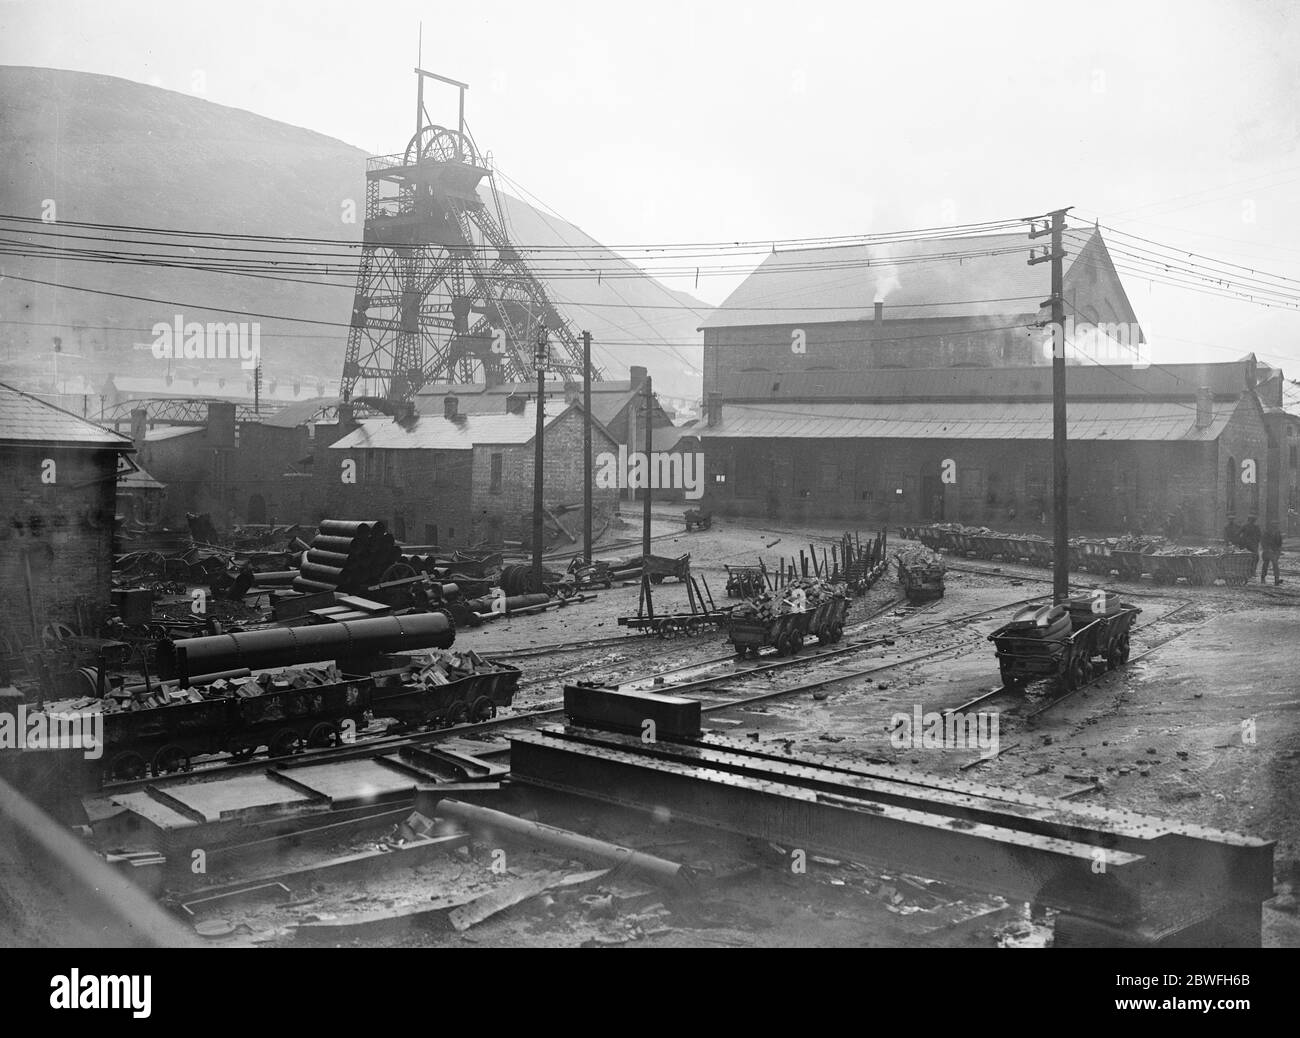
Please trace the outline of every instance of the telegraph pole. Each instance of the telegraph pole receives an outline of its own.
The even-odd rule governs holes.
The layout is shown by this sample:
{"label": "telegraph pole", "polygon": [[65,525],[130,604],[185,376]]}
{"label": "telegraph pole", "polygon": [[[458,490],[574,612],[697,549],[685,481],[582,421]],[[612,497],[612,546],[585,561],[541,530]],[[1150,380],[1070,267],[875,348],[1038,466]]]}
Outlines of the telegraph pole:
{"label": "telegraph pole", "polygon": [[545,376],[549,351],[549,341],[546,327],[542,324],[538,331],[535,355],[535,364],[538,379],[536,405],[533,523],[532,583],[534,592],[540,592],[543,580],[542,554],[543,550],[543,478],[544,472],[543,457]]}
{"label": "telegraph pole", "polygon": [[649,556],[651,540],[651,485],[652,435],[652,414],[653,402],[652,379],[648,374],[644,381],[645,395],[644,418],[645,425],[644,434],[644,448],[645,454],[643,470],[644,474],[643,499],[643,556]]}
{"label": "telegraph pole", "polygon": [[586,330],[582,334],[583,348],[583,394],[584,428],[583,444],[584,456],[584,560],[589,566],[592,559],[593,514],[593,479],[591,397],[591,353],[592,335]]}
{"label": "telegraph pole", "polygon": [[1062,239],[1068,207],[1049,213],[1050,227],[1038,229],[1036,221],[1031,221],[1030,239],[1051,235],[1051,252],[1037,257],[1031,249],[1030,265],[1051,261],[1051,298],[1043,305],[1050,305],[1053,352],[1053,482],[1054,550],[1053,589],[1055,603],[1060,604],[1069,599],[1066,376],[1064,299],[1063,294],[1063,263],[1065,256]]}

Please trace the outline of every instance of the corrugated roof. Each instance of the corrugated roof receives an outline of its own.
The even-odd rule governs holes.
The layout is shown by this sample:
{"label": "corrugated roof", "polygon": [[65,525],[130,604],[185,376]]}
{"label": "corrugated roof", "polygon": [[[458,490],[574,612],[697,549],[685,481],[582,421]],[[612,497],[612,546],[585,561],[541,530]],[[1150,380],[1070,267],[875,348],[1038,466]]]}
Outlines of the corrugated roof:
{"label": "corrugated roof", "polygon": [[[1033,367],[880,369],[853,371],[825,370],[770,372],[732,372],[723,376],[721,390],[724,400],[749,401],[835,398],[860,402],[929,399],[1032,399],[1052,396],[1052,367],[1048,364]],[[1067,371],[1067,394],[1071,399],[1096,398],[1173,397],[1194,399],[1200,387],[1209,387],[1215,396],[1234,397],[1247,391],[1248,357],[1236,362],[1164,365],[1136,368],[1129,365],[1070,364]]]}
{"label": "corrugated roof", "polygon": [[[1021,439],[1048,440],[1052,439],[1052,403],[994,403],[904,402],[860,404],[803,403],[795,407],[772,404],[726,404],[718,426],[698,429],[701,439],[803,438],[808,439]],[[1071,404],[1068,413],[1068,435],[1071,440],[1164,441],[1205,441],[1217,439],[1237,405],[1215,407],[1212,422],[1204,429],[1196,428],[1196,407],[1165,401],[1134,401],[1130,402],[1080,402]]]}
{"label": "corrugated roof", "polygon": [[0,442],[60,445],[93,446],[131,450],[132,442],[129,438],[48,403],[7,384],[0,383]]}
{"label": "corrugated roof", "polygon": [[[429,450],[469,450],[480,444],[520,445],[531,442],[535,433],[536,410],[530,401],[521,414],[491,413],[462,415],[462,420],[451,421],[440,415],[421,415],[413,422],[401,423],[391,418],[362,420],[359,428],[331,445],[330,450],[376,449]],[[574,407],[570,405],[547,410],[544,423],[548,427]]]}
{"label": "corrugated roof", "polygon": [[[1036,313],[1050,292],[1048,265],[1027,265],[1031,242],[1026,232],[824,248],[783,250],[771,254],[701,325],[707,329],[749,326],[872,320],[876,298],[883,298],[885,319],[942,318]],[[1077,229],[1065,232],[1065,246],[1071,259],[1077,256],[1095,232]]]}

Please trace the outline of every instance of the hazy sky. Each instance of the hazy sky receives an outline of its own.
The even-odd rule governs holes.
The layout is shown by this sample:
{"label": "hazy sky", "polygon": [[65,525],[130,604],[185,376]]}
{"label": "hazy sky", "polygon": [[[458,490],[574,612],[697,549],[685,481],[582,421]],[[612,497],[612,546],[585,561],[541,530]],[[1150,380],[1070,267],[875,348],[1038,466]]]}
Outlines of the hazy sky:
{"label": "hazy sky", "polygon": [[[502,172],[607,245],[840,235],[1024,216],[1067,205],[1132,233],[1300,280],[1300,6],[1288,0],[1130,0],[1066,5],[1037,2],[751,3],[435,3],[412,0],[230,0],[202,4],[179,0],[0,0],[0,62],[105,73],[174,89],[325,133],[373,152],[398,152],[413,132],[417,26],[423,21],[423,66],[470,83],[467,120]],[[1250,350],[1300,376],[1300,312],[1216,299],[1124,276],[1129,295],[1156,346],[1155,361],[1228,359]],[[736,279],[708,276],[671,282],[716,304]],[[454,91],[429,95],[431,115],[455,124]]]}

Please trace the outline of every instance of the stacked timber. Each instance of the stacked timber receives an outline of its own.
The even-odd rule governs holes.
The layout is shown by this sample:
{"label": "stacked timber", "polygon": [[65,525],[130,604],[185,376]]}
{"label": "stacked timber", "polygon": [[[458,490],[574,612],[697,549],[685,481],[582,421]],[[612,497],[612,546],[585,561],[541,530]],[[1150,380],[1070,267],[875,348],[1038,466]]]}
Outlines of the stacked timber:
{"label": "stacked timber", "polygon": [[359,591],[379,582],[390,567],[402,560],[402,552],[383,521],[360,521],[322,520],[317,533],[304,555],[292,588],[302,593],[329,591]]}

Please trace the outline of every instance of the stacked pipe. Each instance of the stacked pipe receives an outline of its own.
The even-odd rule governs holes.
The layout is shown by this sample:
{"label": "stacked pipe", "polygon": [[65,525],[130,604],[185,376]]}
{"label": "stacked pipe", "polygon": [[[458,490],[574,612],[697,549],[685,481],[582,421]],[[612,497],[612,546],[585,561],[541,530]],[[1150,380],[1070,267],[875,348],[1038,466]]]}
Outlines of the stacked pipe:
{"label": "stacked pipe", "polygon": [[340,590],[345,592],[360,591],[381,580],[385,571],[403,557],[400,549],[382,521],[356,521],[322,520],[317,533],[302,558],[298,576],[293,583],[294,590],[305,593]]}

